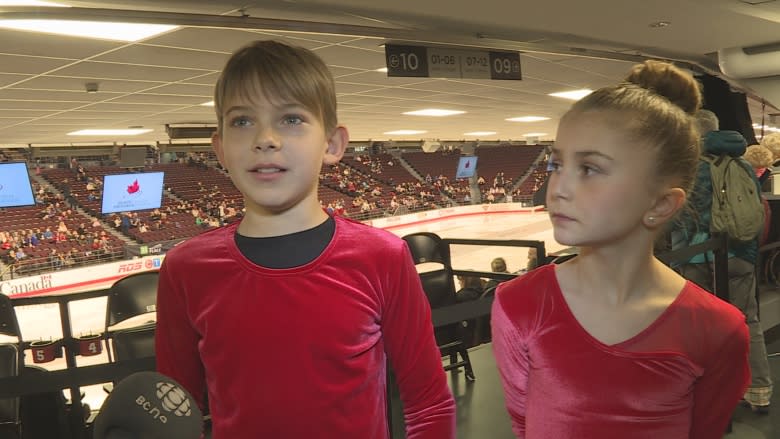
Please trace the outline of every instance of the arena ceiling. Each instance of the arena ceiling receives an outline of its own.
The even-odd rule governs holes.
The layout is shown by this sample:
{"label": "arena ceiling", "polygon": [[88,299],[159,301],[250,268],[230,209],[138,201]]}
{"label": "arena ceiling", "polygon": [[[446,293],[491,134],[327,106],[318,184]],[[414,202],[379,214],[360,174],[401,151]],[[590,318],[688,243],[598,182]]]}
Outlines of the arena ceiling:
{"label": "arena ceiling", "polygon": [[[167,142],[166,124],[214,125],[213,107],[201,105],[211,100],[217,74],[231,52],[254,39],[275,38],[313,49],[327,62],[336,78],[340,118],[355,140],[449,139],[520,140],[532,132],[541,140],[554,139],[557,122],[572,102],[548,95],[554,92],[586,88],[592,89],[618,82],[633,63],[650,56],[681,61],[693,70],[718,73],[717,49],[732,47],[749,47],[776,43],[780,34],[780,2],[755,0],[570,0],[524,1],[399,0],[376,2],[361,0],[317,0],[235,1],[168,0],[162,1],[62,1],[69,9],[0,5],[0,19],[49,18],[177,24],[173,30],[131,43],[0,29],[0,146]],[[385,66],[384,44],[389,43],[454,47],[475,50],[497,49],[521,52],[522,81],[391,77],[376,70]],[[83,129],[120,129],[140,127],[153,130],[140,136],[70,136],[66,133]],[[402,113],[426,108],[457,110],[466,113],[445,117],[408,116]],[[755,97],[750,103],[754,121],[777,110],[770,105],[763,111],[761,97],[748,87],[744,90]],[[534,122],[509,122],[507,117],[538,116],[550,119]],[[396,130],[426,131],[411,135],[384,134]],[[97,92],[87,92],[88,84],[97,84]],[[465,133],[494,132],[478,135]]]}

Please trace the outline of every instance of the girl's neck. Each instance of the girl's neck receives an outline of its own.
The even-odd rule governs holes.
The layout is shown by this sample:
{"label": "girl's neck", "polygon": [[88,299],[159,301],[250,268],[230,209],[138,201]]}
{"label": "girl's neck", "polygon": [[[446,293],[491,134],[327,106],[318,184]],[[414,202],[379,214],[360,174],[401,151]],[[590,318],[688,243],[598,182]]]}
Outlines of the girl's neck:
{"label": "girl's neck", "polygon": [[619,305],[629,301],[640,300],[657,288],[660,267],[661,263],[653,255],[650,246],[647,251],[639,251],[636,247],[632,252],[618,251],[607,248],[586,248],[581,249],[579,256],[571,261],[570,271],[572,284],[577,292],[584,295],[593,295],[594,299],[606,301],[614,305]]}

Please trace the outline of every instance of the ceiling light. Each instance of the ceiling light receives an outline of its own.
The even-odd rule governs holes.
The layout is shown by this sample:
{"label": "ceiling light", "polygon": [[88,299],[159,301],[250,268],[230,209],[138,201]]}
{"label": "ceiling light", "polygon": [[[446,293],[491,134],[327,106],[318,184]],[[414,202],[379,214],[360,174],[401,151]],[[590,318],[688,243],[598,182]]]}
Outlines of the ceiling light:
{"label": "ceiling light", "polygon": [[549,96],[558,97],[573,100],[578,100],[590,94],[594,90],[586,89],[576,90],[568,91],[564,92],[550,93]]}
{"label": "ceiling light", "polygon": [[138,41],[176,28],[179,26],[165,25],[82,21],[63,20],[0,20],[0,28],[4,28],[70,36],[130,42]]}
{"label": "ceiling light", "polygon": [[133,135],[137,135],[153,131],[152,129],[85,129],[68,133],[67,135],[76,136],[120,136],[124,135],[128,136]]}
{"label": "ceiling light", "polygon": [[422,130],[394,130],[396,131],[391,131],[385,132],[382,134],[391,135],[413,135],[426,133],[428,131]]}
{"label": "ceiling light", "polygon": [[533,116],[525,116],[521,117],[516,117],[504,119],[507,121],[516,122],[535,122],[547,120],[551,119],[549,117]]}
{"label": "ceiling light", "polygon": [[667,27],[672,23],[669,21],[657,21],[649,24],[649,27],[654,28],[662,28]]}
{"label": "ceiling light", "polygon": [[387,67],[383,67],[375,69],[376,72],[387,73],[388,69]]}
{"label": "ceiling light", "polygon": [[428,116],[440,117],[447,116],[456,115],[465,113],[465,111],[454,110],[432,109],[425,109],[419,110],[406,112],[402,113],[405,115]]}
{"label": "ceiling light", "polygon": [[213,100],[211,101],[210,101],[199,104],[200,106],[204,106],[213,107],[215,104]]}
{"label": "ceiling light", "polygon": [[68,5],[61,4],[50,2],[45,1],[27,0],[0,0],[0,6],[30,6],[53,7],[71,7]]}
{"label": "ceiling light", "polygon": [[469,136],[485,136],[494,135],[497,133],[493,131],[473,131],[475,132],[470,132],[464,133],[464,135]]}
{"label": "ceiling light", "polygon": [[533,133],[528,133],[522,135],[525,137],[540,137],[548,135],[547,133],[535,132],[531,132]]}

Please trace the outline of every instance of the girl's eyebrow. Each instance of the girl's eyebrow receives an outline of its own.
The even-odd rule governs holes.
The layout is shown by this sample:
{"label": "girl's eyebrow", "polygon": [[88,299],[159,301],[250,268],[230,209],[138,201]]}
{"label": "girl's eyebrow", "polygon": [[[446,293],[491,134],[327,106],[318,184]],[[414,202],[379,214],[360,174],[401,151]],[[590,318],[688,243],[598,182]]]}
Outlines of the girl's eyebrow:
{"label": "girl's eyebrow", "polygon": [[[584,151],[579,151],[575,152],[575,156],[579,158],[584,158],[594,156],[600,157],[610,161],[615,161],[612,157],[599,151],[591,150],[586,150]],[[552,147],[551,150],[552,154],[560,155],[560,150],[556,148]]]}

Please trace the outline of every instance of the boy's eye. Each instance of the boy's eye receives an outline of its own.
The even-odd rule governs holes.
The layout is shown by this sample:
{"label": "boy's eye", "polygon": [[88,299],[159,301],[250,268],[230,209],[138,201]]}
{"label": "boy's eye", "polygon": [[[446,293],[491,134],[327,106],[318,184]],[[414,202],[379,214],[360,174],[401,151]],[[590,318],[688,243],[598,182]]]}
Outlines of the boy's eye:
{"label": "boy's eye", "polygon": [[286,115],[285,117],[284,115],[282,122],[286,125],[298,125],[302,123],[303,123],[303,119],[301,116],[295,115]]}
{"label": "boy's eye", "polygon": [[252,123],[251,119],[245,116],[239,116],[232,118],[230,122],[230,125],[236,127],[243,127],[248,126]]}

